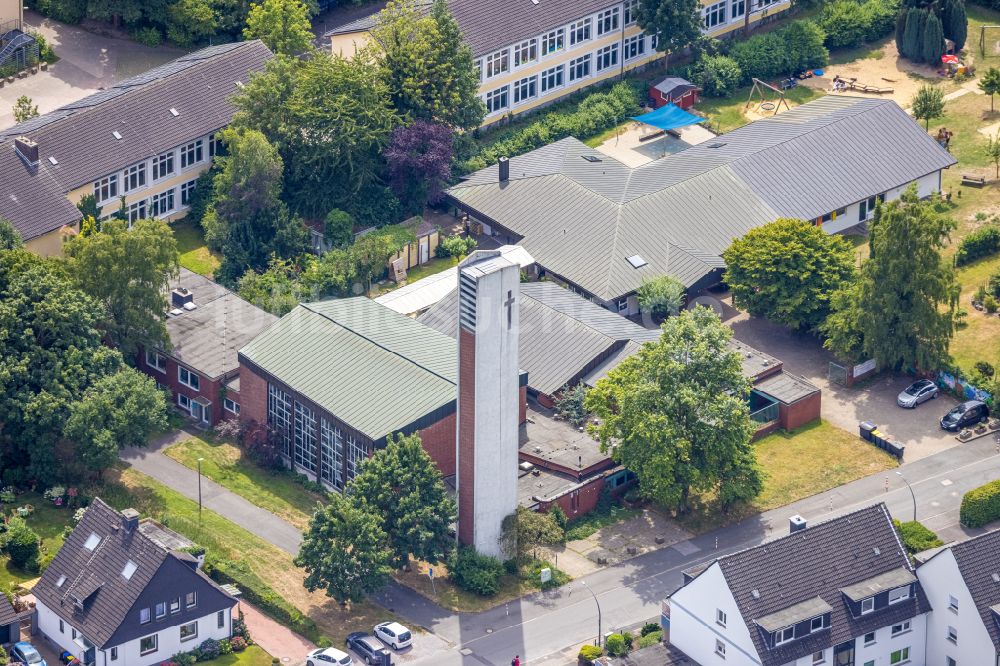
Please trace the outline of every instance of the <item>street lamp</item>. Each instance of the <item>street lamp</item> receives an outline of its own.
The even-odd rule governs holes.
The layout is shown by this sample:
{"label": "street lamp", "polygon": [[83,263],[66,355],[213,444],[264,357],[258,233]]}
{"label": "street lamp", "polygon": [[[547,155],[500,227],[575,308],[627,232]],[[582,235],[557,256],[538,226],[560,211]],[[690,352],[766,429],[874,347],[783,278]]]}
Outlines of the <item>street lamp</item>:
{"label": "street lamp", "polygon": [[910,492],[913,503],[913,521],[916,522],[917,520],[917,505],[915,495],[912,487],[900,471],[896,471],[896,473],[904,482],[908,488]]}
{"label": "street lamp", "polygon": [[[597,596],[587,585],[585,581],[581,581],[581,585],[593,596],[597,608],[598,618],[598,631],[597,640],[594,644],[601,648],[602,642],[602,620],[600,604]],[[572,597],[573,590],[571,589],[568,596]]]}
{"label": "street lamp", "polygon": [[202,475],[201,468],[201,464],[205,458],[199,457],[197,460],[198,484],[198,494],[199,516],[199,528],[202,524],[202,487],[201,481]]}

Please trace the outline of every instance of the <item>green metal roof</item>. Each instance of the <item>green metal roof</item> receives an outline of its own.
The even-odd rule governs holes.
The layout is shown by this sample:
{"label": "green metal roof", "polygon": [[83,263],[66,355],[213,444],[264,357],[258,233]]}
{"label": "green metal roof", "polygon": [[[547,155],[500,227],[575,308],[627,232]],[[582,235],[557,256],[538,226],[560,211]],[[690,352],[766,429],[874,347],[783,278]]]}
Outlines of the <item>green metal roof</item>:
{"label": "green metal roof", "polygon": [[367,298],[359,297],[301,304],[242,349],[239,357],[250,362],[356,430],[375,440],[402,429],[456,400],[457,349],[455,340]]}

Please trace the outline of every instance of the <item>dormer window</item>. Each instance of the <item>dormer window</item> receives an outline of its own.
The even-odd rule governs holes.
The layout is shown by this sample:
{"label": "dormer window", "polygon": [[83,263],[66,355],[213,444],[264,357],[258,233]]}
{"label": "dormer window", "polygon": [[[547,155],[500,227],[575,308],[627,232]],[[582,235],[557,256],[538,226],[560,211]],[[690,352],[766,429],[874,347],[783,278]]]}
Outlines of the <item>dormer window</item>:
{"label": "dormer window", "polygon": [[903,587],[890,590],[888,594],[888,602],[890,605],[909,599],[910,595],[910,587]]}
{"label": "dormer window", "polygon": [[775,645],[777,646],[792,641],[794,638],[794,625],[780,630],[775,633]]}
{"label": "dormer window", "polygon": [[861,601],[861,613],[862,615],[870,613],[874,611],[874,597],[869,597]]}
{"label": "dormer window", "polygon": [[811,620],[810,625],[810,633],[821,631],[824,627],[824,621],[823,617],[816,617]]}

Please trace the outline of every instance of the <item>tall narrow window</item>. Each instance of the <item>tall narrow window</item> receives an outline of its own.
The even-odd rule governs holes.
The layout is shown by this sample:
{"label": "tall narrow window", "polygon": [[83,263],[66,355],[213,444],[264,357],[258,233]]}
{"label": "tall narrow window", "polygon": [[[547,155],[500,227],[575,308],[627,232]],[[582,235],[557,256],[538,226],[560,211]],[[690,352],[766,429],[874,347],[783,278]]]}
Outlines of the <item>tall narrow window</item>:
{"label": "tall narrow window", "polygon": [[294,440],[293,459],[295,464],[311,472],[316,472],[316,422],[315,413],[303,404],[295,401],[294,410]]}

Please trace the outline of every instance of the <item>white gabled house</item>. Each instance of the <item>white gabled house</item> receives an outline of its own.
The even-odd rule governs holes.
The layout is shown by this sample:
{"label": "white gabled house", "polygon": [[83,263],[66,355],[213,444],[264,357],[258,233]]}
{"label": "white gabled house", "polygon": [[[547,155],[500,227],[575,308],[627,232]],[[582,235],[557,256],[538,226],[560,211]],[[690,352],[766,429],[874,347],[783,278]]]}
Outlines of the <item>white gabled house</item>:
{"label": "white gabled house", "polygon": [[232,610],[238,601],[200,571],[200,561],[184,550],[193,543],[149,520],[140,521],[137,512],[131,509],[119,512],[95,498],[33,590],[37,605],[37,628],[56,649],[70,652],[86,666],[150,666],[169,660],[174,654],[190,651],[207,639],[220,640],[231,636]]}
{"label": "white gabled house", "polygon": [[669,643],[703,666],[725,665],[754,666],[918,666],[925,663],[925,630],[929,606],[885,505],[880,503],[808,528],[801,519],[789,535],[716,560],[685,574],[686,584],[669,598],[665,621],[668,627]]}
{"label": "white gabled house", "polygon": [[947,546],[920,556],[925,561],[916,569],[919,581],[933,609],[927,617],[927,663],[936,666],[1000,666],[1000,530]]}

